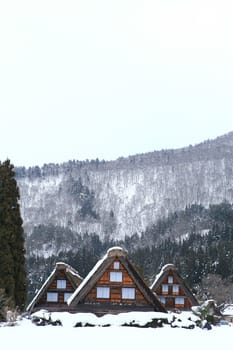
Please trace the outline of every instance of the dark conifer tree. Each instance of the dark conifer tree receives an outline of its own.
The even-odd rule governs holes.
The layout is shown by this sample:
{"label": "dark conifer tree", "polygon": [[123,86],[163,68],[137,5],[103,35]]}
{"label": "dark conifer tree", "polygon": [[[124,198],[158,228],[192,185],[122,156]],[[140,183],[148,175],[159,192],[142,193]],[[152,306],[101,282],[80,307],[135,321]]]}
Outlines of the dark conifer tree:
{"label": "dark conifer tree", "polygon": [[21,310],[24,308],[26,299],[26,280],[25,257],[23,223],[20,212],[19,199],[20,199],[18,186],[15,177],[14,166],[7,160],[2,163],[0,161],[0,288],[4,289],[7,297],[10,299],[13,307],[17,307]]}

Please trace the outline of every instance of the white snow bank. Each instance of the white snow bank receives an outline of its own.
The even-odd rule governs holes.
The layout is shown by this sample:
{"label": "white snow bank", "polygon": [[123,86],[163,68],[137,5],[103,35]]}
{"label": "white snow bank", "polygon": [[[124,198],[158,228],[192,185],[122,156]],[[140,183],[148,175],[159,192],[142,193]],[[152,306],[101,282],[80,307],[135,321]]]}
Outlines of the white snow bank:
{"label": "white snow bank", "polygon": [[[51,326],[39,327],[32,324],[30,320],[23,320],[18,323],[18,326],[12,327],[0,327],[1,349],[13,350],[17,349],[24,350],[32,350],[50,349],[63,350],[70,346],[76,349],[115,350],[121,349],[125,350],[129,349],[140,350],[147,348],[154,349],[159,348],[177,350],[186,350],[209,349],[213,350],[226,349],[231,349],[233,334],[233,327],[225,327],[227,326],[215,327],[209,331],[197,328],[190,330],[179,328],[172,328],[169,326],[154,329],[150,328],[118,327],[114,326],[110,327],[89,327],[85,328],[63,327],[55,327]],[[64,315],[64,319],[66,319],[67,315]]]}
{"label": "white snow bank", "polygon": [[73,314],[66,312],[56,312],[50,313],[45,310],[41,310],[36,312],[31,315],[32,319],[34,317],[44,318],[48,320],[49,318],[53,321],[61,320],[63,326],[67,326],[72,327],[79,323],[80,323],[84,326],[87,324],[95,326],[106,326],[104,325],[113,326],[121,326],[125,324],[137,324],[142,326],[155,319],[163,319],[168,320],[169,324],[173,318],[172,314],[161,313],[157,312],[133,312],[121,313],[117,315],[113,315],[109,314],[98,318],[95,314],[89,313],[79,313]]}
{"label": "white snow bank", "polygon": [[[68,312],[53,312],[51,313],[45,310],[40,310],[31,315],[32,319],[36,317],[42,319],[49,320],[53,322],[60,321],[63,327],[73,327],[78,324],[81,326],[94,326],[98,327],[109,326],[121,326],[125,325],[138,326],[142,327],[154,320],[164,320],[163,324],[167,323],[171,325],[171,327],[186,328],[192,328],[196,327],[196,321],[201,319],[197,316],[190,312],[186,311],[179,314],[175,313],[146,312],[132,312],[122,313],[115,315],[108,314],[98,318],[95,314],[89,313],[80,313],[72,314]],[[158,326],[160,323],[158,321]]]}

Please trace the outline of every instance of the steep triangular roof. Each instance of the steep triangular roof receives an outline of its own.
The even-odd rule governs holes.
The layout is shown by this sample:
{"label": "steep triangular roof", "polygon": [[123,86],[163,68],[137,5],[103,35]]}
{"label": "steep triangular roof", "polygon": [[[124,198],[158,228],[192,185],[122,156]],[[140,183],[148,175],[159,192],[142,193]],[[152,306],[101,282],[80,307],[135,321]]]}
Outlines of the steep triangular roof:
{"label": "steep triangular roof", "polygon": [[152,291],[156,293],[157,288],[162,284],[169,274],[173,274],[180,285],[184,293],[189,299],[192,305],[198,305],[198,301],[197,300],[183,279],[180,275],[177,269],[174,264],[168,264],[164,265],[159,273],[159,274],[156,275],[155,279],[150,288]]}
{"label": "steep triangular roof", "polygon": [[177,272],[177,270],[175,266],[176,265],[171,264],[167,264],[163,266],[160,271],[156,276],[155,279],[150,287],[151,290],[152,288],[153,292],[157,286],[161,283],[164,276],[166,272],[170,269]]}
{"label": "steep triangular roof", "polygon": [[57,272],[62,270],[64,273],[67,279],[71,284],[74,290],[75,290],[80,283],[83,279],[75,269],[69,265],[63,262],[58,262],[55,267],[35,296],[28,306],[26,310],[30,313],[32,311],[34,307],[40,299],[43,294],[47,289],[50,285],[55,277]]}
{"label": "steep triangular roof", "polygon": [[153,307],[155,311],[166,312],[165,309],[155,295],[145,283],[142,278],[129,260],[127,256],[127,252],[120,247],[111,247],[107,252],[103,258],[99,260],[93,268],[82,282],[78,287],[71,297],[69,298],[67,302],[70,307],[76,306],[84,301],[86,296],[92,289],[101,277],[113,262],[117,258],[133,281],[140,292],[151,306]]}

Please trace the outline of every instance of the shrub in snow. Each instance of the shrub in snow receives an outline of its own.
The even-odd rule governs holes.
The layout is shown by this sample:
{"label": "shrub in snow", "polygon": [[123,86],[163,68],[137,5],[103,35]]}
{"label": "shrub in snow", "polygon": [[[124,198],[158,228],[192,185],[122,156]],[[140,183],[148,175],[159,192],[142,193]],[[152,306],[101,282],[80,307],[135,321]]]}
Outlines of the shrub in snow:
{"label": "shrub in snow", "polygon": [[10,298],[7,298],[3,289],[0,289],[0,322],[5,322],[10,326],[15,325],[18,315],[17,309],[12,309],[8,306],[11,305]]}
{"label": "shrub in snow", "polygon": [[45,314],[42,316],[37,316],[35,315],[31,317],[32,323],[33,323],[38,326],[52,325],[55,326],[62,326],[62,322],[58,319],[57,320],[53,320],[51,317],[51,314]]}
{"label": "shrub in snow", "polygon": [[17,324],[17,320],[19,315],[17,309],[11,310],[7,308],[6,313],[6,322],[7,326],[15,326]]}
{"label": "shrub in snow", "polygon": [[[162,319],[158,318],[152,318],[146,322],[142,322],[142,323],[138,320],[130,319],[127,321],[120,323],[122,324],[119,323],[120,326],[129,327],[148,328],[152,328],[163,327],[164,324],[168,324],[168,319],[166,318]],[[99,324],[95,322],[92,323],[88,322],[77,322],[75,325],[75,327],[92,327],[96,326],[107,327],[111,326],[111,324],[107,322],[106,323],[102,322],[99,323]]]}
{"label": "shrub in snow", "polygon": [[181,328],[190,329],[194,329],[196,325],[196,322],[191,319],[191,317],[187,318],[189,319],[185,319],[178,317],[179,318],[174,317],[174,319],[171,323],[171,327],[174,328]]}
{"label": "shrub in snow", "polygon": [[[94,327],[97,325],[89,323],[87,322],[88,323],[82,322],[77,322],[74,327]],[[105,324],[107,325],[102,325],[106,327],[107,326],[111,326],[109,325]]]}
{"label": "shrub in snow", "polygon": [[74,327],[104,327],[117,326],[140,327],[144,328],[151,327],[155,328],[160,327],[171,322],[172,316],[168,314],[155,312],[129,312],[117,314],[106,314],[100,317],[99,317],[92,313],[80,313],[58,312],[49,312],[46,310],[40,310],[30,316],[31,321],[35,324],[39,326],[52,325],[58,325]]}
{"label": "shrub in snow", "polygon": [[221,317],[221,313],[219,309],[219,308],[214,300],[207,300],[201,305],[192,307],[192,310],[194,314],[200,317],[200,321],[196,324],[202,328],[204,328],[211,329],[211,325],[215,325],[220,321]]}

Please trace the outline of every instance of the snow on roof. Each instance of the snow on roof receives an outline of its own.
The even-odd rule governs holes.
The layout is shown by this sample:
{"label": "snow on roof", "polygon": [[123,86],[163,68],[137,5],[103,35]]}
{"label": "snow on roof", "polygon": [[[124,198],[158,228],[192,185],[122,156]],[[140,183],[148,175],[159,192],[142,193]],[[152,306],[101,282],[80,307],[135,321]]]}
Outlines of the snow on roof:
{"label": "snow on roof", "polygon": [[113,247],[109,249],[108,250],[107,252],[102,259],[100,259],[88,274],[83,280],[80,284],[75,291],[67,301],[67,304],[70,305],[71,303],[76,297],[82,289],[88,282],[96,272],[106,259],[113,256],[119,256],[124,255],[127,253],[120,247]]}
{"label": "snow on roof", "polygon": [[53,270],[46,280],[38,291],[35,296],[29,304],[26,309],[26,311],[30,311],[31,307],[32,308],[38,297],[42,292],[45,287],[48,283],[51,278],[55,273],[56,272],[56,268],[53,269]]}
{"label": "snow on roof", "polygon": [[109,257],[112,256],[123,256],[127,255],[127,251],[125,250],[121,247],[117,246],[112,246],[114,247],[109,248],[107,252],[107,254]]}
{"label": "snow on roof", "polygon": [[96,264],[88,274],[83,280],[75,291],[67,301],[67,304],[70,305],[71,303],[78,294],[80,291],[87,283],[95,273],[102,264],[108,257],[108,254],[105,254],[103,258],[99,260]]}
{"label": "snow on roof", "polygon": [[154,281],[150,287],[150,289],[153,289],[155,285],[160,278],[164,273],[166,271],[169,269],[177,270],[176,269],[174,264],[167,264],[162,267],[160,272],[155,276],[155,280]]}
{"label": "snow on roof", "polygon": [[72,274],[72,275],[77,277],[81,280],[83,279],[74,268],[72,268],[69,264],[62,262],[57,262],[55,267],[51,273],[38,291],[35,296],[30,303],[26,309],[28,312],[33,307],[38,297],[43,291],[57,270],[64,270],[68,273]]}
{"label": "snow on roof", "polygon": [[73,275],[74,276],[75,276],[82,280],[83,278],[79,275],[78,271],[73,268],[73,267],[66,263],[62,262],[57,262],[56,264],[56,268],[62,267],[60,268],[64,269],[65,267],[65,271]]}

